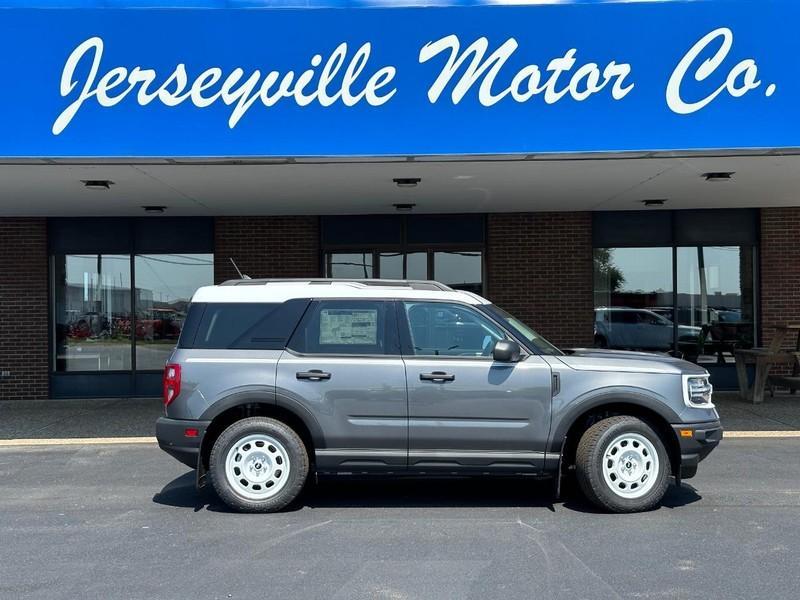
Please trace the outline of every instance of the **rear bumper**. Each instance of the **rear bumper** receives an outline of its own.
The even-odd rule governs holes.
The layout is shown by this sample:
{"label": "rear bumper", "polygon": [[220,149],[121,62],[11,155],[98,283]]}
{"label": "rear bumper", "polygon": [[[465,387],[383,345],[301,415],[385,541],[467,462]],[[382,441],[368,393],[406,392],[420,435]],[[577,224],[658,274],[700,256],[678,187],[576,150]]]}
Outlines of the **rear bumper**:
{"label": "rear bumper", "polygon": [[[680,445],[681,454],[680,477],[686,479],[693,477],[696,473],[699,463],[706,458],[711,451],[719,444],[723,437],[723,429],[719,420],[699,423],[688,423],[672,425]],[[686,434],[691,431],[691,435]]]}
{"label": "rear bumper", "polygon": [[[202,439],[211,421],[181,420],[162,417],[156,421],[156,436],[160,448],[187,466],[195,468],[197,465]],[[186,437],[186,428],[198,430],[197,437]]]}

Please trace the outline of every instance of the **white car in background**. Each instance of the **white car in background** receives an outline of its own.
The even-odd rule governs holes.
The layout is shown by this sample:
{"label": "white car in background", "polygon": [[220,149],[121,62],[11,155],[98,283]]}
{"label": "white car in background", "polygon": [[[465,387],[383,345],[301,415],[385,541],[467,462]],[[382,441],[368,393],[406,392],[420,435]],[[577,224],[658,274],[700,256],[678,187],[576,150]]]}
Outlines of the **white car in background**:
{"label": "white car in background", "polygon": [[[595,345],[604,348],[667,351],[672,349],[674,341],[673,322],[665,317],[650,310],[619,307],[604,307],[595,309]],[[678,345],[697,344],[702,331],[700,327],[678,325]]]}

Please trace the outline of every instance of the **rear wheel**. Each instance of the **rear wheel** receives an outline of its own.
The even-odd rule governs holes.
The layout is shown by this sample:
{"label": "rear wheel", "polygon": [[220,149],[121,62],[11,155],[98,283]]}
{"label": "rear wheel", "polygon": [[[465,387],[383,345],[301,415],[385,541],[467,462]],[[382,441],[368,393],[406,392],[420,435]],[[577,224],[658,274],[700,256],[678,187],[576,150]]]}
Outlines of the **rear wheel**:
{"label": "rear wheel", "polygon": [[275,512],[285,507],[295,499],[302,489],[308,475],[309,463],[307,451],[300,437],[287,425],[277,420],[264,417],[251,417],[236,422],[225,429],[215,442],[209,460],[209,473],[212,484],[219,497],[230,507],[236,510],[248,512]]}
{"label": "rear wheel", "polygon": [[618,416],[601,420],[590,427],[581,437],[576,454],[576,475],[581,490],[588,499],[601,508],[615,512],[635,512],[647,510],[657,505],[663,497],[668,487],[671,468],[666,448],[657,433],[643,421],[631,416]]}

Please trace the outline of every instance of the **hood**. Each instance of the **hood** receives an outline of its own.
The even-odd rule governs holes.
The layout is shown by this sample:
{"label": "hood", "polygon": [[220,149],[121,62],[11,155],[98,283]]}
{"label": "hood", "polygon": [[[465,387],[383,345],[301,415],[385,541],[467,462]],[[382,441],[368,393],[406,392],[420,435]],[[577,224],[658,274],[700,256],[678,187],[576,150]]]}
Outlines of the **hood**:
{"label": "hood", "polygon": [[573,369],[585,371],[605,371],[647,373],[680,374],[696,374],[700,375],[708,373],[705,369],[693,363],[680,359],[672,357],[666,354],[589,348],[570,349],[567,354],[558,357],[562,362]]}
{"label": "hood", "polygon": [[685,325],[678,325],[678,329],[680,333],[699,335],[702,331],[701,327]]}

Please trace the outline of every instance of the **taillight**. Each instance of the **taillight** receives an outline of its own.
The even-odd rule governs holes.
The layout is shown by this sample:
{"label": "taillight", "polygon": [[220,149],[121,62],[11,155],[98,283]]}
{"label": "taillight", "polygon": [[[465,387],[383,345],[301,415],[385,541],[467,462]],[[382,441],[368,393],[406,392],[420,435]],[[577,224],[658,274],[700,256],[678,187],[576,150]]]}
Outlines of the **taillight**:
{"label": "taillight", "polygon": [[181,384],[181,366],[177,364],[167,364],[163,376],[163,401],[165,406],[169,406],[172,401],[180,394]]}

